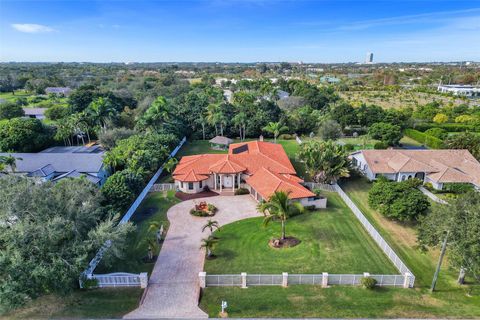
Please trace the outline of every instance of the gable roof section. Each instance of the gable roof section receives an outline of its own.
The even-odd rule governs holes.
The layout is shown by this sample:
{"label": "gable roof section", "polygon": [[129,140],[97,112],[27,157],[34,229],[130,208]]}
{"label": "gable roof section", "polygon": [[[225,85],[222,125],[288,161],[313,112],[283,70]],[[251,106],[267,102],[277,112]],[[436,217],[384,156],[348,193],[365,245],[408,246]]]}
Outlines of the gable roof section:
{"label": "gable roof section", "polygon": [[246,167],[243,166],[235,162],[230,155],[226,155],[226,158],[221,160],[218,162],[214,164],[209,168],[211,172],[218,173],[230,174],[243,172],[246,171]]}
{"label": "gable roof section", "polygon": [[217,136],[213,138],[208,141],[213,144],[225,145],[229,145],[234,142],[233,141],[232,139],[222,136]]}
{"label": "gable roof section", "polygon": [[457,150],[453,149],[435,150],[363,150],[361,151],[370,169],[374,173],[422,172],[427,173],[427,177],[435,182],[462,182],[480,185],[480,164],[471,154],[468,150]]}

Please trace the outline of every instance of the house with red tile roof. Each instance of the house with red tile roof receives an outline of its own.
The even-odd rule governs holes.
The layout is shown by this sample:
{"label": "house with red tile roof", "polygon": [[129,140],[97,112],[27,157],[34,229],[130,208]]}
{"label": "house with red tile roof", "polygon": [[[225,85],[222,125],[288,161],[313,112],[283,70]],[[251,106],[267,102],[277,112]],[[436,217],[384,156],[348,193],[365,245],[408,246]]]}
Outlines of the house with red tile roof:
{"label": "house with red tile roof", "polygon": [[172,175],[178,190],[187,193],[199,193],[207,188],[221,194],[233,194],[237,188],[244,188],[248,189],[253,198],[259,201],[268,199],[275,191],[288,191],[290,199],[301,202],[304,206],[315,206],[319,208],[326,207],[326,198],[319,198],[312,192],[302,185],[303,180],[297,176],[295,170],[283,148],[280,144],[260,141],[245,142],[230,144],[228,154],[202,154],[182,157]]}
{"label": "house with red tile roof", "polygon": [[444,183],[468,183],[474,185],[477,189],[480,188],[480,164],[472,155],[468,150],[457,150],[453,149],[439,150],[411,150],[389,149],[387,150],[363,150],[355,152],[350,155],[353,164],[370,180],[374,180],[380,176],[384,176],[391,180],[398,181],[402,181],[412,178],[417,178],[421,180],[425,183],[431,183],[435,189],[442,190]]}

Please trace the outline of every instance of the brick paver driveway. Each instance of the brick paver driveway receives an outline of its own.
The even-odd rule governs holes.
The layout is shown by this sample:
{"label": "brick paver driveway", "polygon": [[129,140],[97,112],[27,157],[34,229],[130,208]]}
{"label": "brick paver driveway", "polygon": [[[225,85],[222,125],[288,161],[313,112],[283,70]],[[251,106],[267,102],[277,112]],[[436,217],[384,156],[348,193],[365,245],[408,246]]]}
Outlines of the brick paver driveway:
{"label": "brick paver driveway", "polygon": [[214,204],[219,210],[212,219],[218,221],[221,226],[238,220],[261,215],[257,212],[255,201],[248,195],[242,196],[220,196],[184,201],[170,208],[167,213],[170,225],[167,235],[149,281],[147,292],[142,305],[135,310],[124,316],[124,318],[131,319],[160,318],[205,318],[209,317],[198,307],[199,289],[198,273],[203,270],[205,251],[200,249],[201,239],[207,237],[210,231],[206,230],[203,234],[201,229],[209,218],[192,217],[189,213],[194,204],[203,201]]}

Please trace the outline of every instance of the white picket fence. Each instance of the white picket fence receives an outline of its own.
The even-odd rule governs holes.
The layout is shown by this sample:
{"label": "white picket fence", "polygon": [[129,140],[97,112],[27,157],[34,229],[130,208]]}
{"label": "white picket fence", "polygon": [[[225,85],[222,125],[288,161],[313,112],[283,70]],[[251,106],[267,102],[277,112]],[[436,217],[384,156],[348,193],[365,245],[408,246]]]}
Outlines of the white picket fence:
{"label": "white picket fence", "polygon": [[[184,137],[176,147],[170,154],[164,163],[157,171],[153,176],[139,195],[127,211],[118,224],[120,225],[125,223],[129,221],[142,202],[148,194],[150,190],[162,173],[164,166],[167,161],[175,156],[186,141],[186,137]],[[95,269],[101,260],[105,252],[112,244],[110,240],[107,240],[104,245],[100,248],[94,258],[90,261],[88,266],[86,270],[81,274],[79,282],[81,288],[83,287],[83,283],[82,279],[86,278],[89,279],[100,277],[104,275],[94,275],[93,273]],[[116,284],[111,286],[120,286],[121,282],[116,283],[113,279],[112,282]],[[104,286],[108,286],[107,281]],[[125,286],[131,286],[130,284]]]}
{"label": "white picket fence", "polygon": [[309,182],[304,182],[303,185],[307,187],[311,190],[318,189],[325,191],[332,192],[337,192],[337,191],[333,185],[319,183]]}
{"label": "white picket fence", "polygon": [[163,183],[159,184],[154,184],[150,190],[148,191],[151,192],[161,192],[165,191],[176,190],[176,187],[174,183]]}
{"label": "white picket fence", "polygon": [[118,272],[120,273],[100,274],[92,274],[90,279],[96,279],[96,286],[101,288],[106,287],[125,287],[136,286],[145,287],[141,284],[146,284],[148,280],[147,277],[147,273],[136,274],[128,273],[124,273]]}
{"label": "white picket fence", "polygon": [[326,273],[318,274],[290,274],[286,273],[278,274],[246,274],[248,273],[236,274],[212,275],[204,273],[199,273],[200,283],[202,287],[217,287],[238,286],[242,287],[255,286],[276,286],[299,285],[320,285],[324,287],[334,285],[350,285],[355,286],[361,284],[361,279],[367,277],[377,280],[377,286],[409,287],[410,280],[408,275],[395,275],[357,274],[330,274]]}
{"label": "white picket fence", "polygon": [[337,192],[358,219],[369,234],[387,256],[402,275],[407,274],[411,275],[410,280],[410,287],[414,287],[415,277],[405,264],[383,238],[358,208],[352,200],[348,196],[338,184],[335,184],[334,186]]}

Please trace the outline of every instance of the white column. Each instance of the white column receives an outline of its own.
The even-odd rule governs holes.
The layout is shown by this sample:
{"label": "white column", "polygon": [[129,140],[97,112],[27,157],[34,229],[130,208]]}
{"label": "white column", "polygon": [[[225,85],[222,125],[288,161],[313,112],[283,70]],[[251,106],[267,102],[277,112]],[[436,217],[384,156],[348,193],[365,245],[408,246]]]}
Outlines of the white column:
{"label": "white column", "polygon": [[140,282],[140,287],[142,288],[146,288],[148,285],[148,273],[144,272],[143,272],[139,274]]}
{"label": "white column", "polygon": [[284,272],[282,274],[282,287],[287,287],[288,285],[288,273]]}
{"label": "white column", "polygon": [[223,175],[221,174],[219,174],[220,178],[220,192],[222,192],[223,179]]}
{"label": "white column", "polygon": [[241,288],[247,288],[247,273],[242,272],[241,275],[241,279],[242,285],[241,283]]}
{"label": "white column", "polygon": [[407,272],[404,275],[404,281],[403,288],[409,288],[410,286],[410,281],[412,274]]}
{"label": "white column", "polygon": [[235,181],[236,177],[234,173],[232,176],[232,191],[235,191]]}
{"label": "white column", "polygon": [[322,273],[322,288],[327,288],[328,286],[328,273],[324,273],[326,272]]}
{"label": "white column", "polygon": [[237,177],[238,182],[238,186],[240,189],[241,185],[240,187],[241,181],[241,173],[239,173]]}
{"label": "white column", "polygon": [[205,288],[206,286],[206,272],[199,272],[199,278],[200,286],[201,288]]}
{"label": "white column", "polygon": [[217,176],[215,172],[214,174],[214,188],[216,191],[217,187]]}

